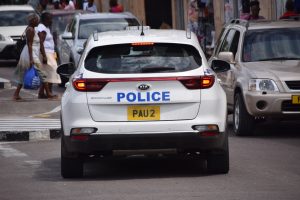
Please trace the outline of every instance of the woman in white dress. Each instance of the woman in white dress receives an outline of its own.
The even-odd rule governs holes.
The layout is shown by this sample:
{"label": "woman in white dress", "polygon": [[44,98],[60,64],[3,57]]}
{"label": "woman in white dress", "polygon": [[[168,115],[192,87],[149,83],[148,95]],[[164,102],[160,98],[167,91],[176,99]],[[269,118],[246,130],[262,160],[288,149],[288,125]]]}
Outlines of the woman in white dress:
{"label": "woman in white dress", "polygon": [[[42,69],[46,75],[46,77],[45,81],[48,82],[50,92],[52,93],[52,85],[57,83],[57,84],[61,83],[61,81],[60,77],[56,72],[58,66],[57,65],[53,36],[50,31],[49,27],[51,26],[52,22],[52,17],[50,13],[48,12],[43,12],[41,16],[41,23],[38,25],[37,30],[40,39],[41,45],[41,52],[44,57],[43,58],[43,65]],[[47,98],[47,97],[44,92],[45,88],[41,85],[38,96],[40,98]]]}
{"label": "woman in white dress", "polygon": [[41,49],[39,36],[35,30],[35,28],[39,23],[39,17],[37,14],[33,13],[28,15],[28,20],[29,24],[25,31],[26,39],[26,44],[23,49],[21,53],[19,61],[16,69],[15,74],[17,77],[17,87],[14,93],[13,98],[15,100],[22,100],[22,99],[19,94],[20,94],[20,90],[22,89],[24,80],[23,79],[25,71],[31,66],[34,66],[37,71],[43,86],[45,87],[48,99],[49,98],[55,98],[57,97],[52,95],[49,89],[48,83],[45,81],[46,77],[45,73],[41,70],[42,66],[42,64],[40,60],[40,51]]}

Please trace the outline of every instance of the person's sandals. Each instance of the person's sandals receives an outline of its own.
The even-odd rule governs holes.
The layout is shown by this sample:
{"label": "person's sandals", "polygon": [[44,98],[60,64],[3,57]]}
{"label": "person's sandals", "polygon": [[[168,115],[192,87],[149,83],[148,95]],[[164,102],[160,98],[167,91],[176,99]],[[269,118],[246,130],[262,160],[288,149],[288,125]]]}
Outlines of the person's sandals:
{"label": "person's sandals", "polygon": [[19,96],[14,96],[13,99],[15,101],[22,101],[23,99]]}
{"label": "person's sandals", "polygon": [[58,99],[58,96],[56,95],[52,95],[47,97],[49,101],[50,100],[54,100]]}

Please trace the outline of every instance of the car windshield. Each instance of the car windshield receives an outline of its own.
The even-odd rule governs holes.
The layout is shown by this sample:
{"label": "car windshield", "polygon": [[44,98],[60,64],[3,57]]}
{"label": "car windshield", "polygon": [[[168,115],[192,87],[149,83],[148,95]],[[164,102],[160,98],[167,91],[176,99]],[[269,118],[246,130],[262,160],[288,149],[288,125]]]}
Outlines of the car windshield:
{"label": "car windshield", "polygon": [[197,49],[190,45],[176,44],[159,43],[151,44],[153,43],[147,45],[129,44],[125,44],[106,46],[96,47],[90,51],[85,60],[85,68],[93,72],[106,73],[122,74],[131,73],[151,73],[174,72],[181,72],[195,69],[201,66],[201,57]]}
{"label": "car windshield", "polygon": [[91,34],[96,31],[98,32],[113,31],[119,30],[123,30],[128,26],[138,26],[139,24],[137,20],[132,18],[117,18],[113,19],[111,18],[108,18],[104,19],[96,19],[80,20],[78,39],[87,39],[90,35]]}
{"label": "car windshield", "polygon": [[60,15],[53,15],[52,20],[52,24],[51,28],[52,32],[56,32],[57,34],[61,34],[63,33],[65,29],[67,24],[71,21],[74,15],[74,13],[70,13],[72,12]]}
{"label": "car windshield", "polygon": [[282,29],[256,30],[252,30],[247,32],[244,40],[243,53],[243,58],[242,58],[244,62],[264,61],[271,60],[300,60],[300,28],[280,28]]}
{"label": "car windshield", "polygon": [[27,23],[27,18],[28,14],[32,13],[34,11],[1,11],[0,14],[0,27],[9,26],[25,26],[29,23]]}

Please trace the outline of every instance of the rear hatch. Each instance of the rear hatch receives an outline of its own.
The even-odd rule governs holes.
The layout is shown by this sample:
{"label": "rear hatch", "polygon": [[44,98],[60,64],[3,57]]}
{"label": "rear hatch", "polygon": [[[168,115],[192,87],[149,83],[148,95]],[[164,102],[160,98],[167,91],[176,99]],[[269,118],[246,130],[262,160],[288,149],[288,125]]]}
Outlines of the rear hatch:
{"label": "rear hatch", "polygon": [[201,67],[201,58],[198,52],[194,47],[186,45],[152,44],[136,47],[129,44],[123,44],[96,48],[91,50],[85,61],[85,66],[86,70],[83,75],[84,79],[78,81],[84,81],[87,88],[87,100],[90,113],[93,120],[98,122],[123,121],[141,121],[188,120],[196,117],[200,107],[202,81],[204,76]]}

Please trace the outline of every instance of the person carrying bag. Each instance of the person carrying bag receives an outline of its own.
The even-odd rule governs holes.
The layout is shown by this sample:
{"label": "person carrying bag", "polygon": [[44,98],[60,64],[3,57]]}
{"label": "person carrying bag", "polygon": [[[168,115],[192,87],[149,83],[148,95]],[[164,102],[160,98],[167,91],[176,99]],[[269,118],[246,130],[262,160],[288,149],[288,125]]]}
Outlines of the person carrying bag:
{"label": "person carrying bag", "polygon": [[14,100],[18,101],[23,99],[20,96],[20,92],[23,86],[24,82],[24,75],[27,69],[33,66],[37,72],[39,77],[42,84],[45,88],[47,95],[48,99],[57,98],[57,96],[52,95],[49,89],[48,83],[45,81],[46,77],[46,76],[42,70],[42,63],[40,60],[40,55],[41,50],[39,37],[35,29],[39,23],[39,17],[36,13],[32,13],[28,15],[28,20],[29,24],[26,30],[26,44],[23,49],[21,53],[20,58],[15,71],[16,79],[17,84],[18,84],[13,96],[13,100]]}

